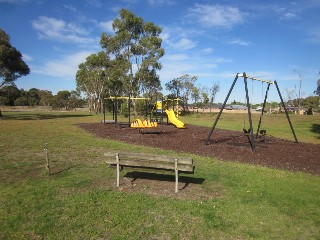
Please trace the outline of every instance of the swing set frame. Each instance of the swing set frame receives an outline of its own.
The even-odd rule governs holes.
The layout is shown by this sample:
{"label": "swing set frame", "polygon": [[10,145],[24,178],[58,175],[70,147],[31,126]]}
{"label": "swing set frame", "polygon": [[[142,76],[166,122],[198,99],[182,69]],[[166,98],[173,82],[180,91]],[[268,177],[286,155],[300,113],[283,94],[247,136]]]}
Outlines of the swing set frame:
{"label": "swing set frame", "polygon": [[[271,85],[275,85],[283,107],[289,124],[296,143],[298,143],[298,141],[292,124],[286,107],[283,100],[277,81],[272,81],[254,77],[250,76],[248,76],[244,71],[243,74],[237,73],[223,104],[217,117],[210,131],[206,140],[205,144],[208,145],[211,137],[216,126],[225,107],[228,100],[237,81],[239,77],[243,77],[244,81],[246,97],[246,103],[248,112],[248,116],[250,127],[247,132],[249,141],[253,152],[254,151],[255,151],[256,146],[255,145],[255,138],[257,138],[260,130],[262,120],[262,116],[263,116],[269,89]],[[259,120],[256,136],[254,136],[253,131],[251,111],[251,106],[249,100],[248,87],[247,83],[247,79],[255,80],[264,83],[264,82],[268,84],[267,89],[265,95],[263,104]]]}

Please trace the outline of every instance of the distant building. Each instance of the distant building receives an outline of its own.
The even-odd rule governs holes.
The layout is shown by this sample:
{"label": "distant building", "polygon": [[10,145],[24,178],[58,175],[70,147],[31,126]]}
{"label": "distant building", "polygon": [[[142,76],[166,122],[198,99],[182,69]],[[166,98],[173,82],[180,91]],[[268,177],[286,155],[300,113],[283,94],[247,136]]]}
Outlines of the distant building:
{"label": "distant building", "polygon": [[[242,105],[229,105],[224,107],[226,108],[224,109],[229,110],[247,110],[247,107]],[[222,106],[218,107],[221,109]]]}

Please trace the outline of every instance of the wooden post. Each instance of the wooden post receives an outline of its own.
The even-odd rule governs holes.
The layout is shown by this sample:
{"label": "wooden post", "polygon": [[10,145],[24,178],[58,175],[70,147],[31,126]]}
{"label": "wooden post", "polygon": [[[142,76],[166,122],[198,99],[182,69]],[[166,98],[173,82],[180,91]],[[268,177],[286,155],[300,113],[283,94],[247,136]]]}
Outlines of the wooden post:
{"label": "wooden post", "polygon": [[45,145],[45,149],[44,149],[46,157],[46,168],[49,174],[50,174],[50,165],[48,151],[47,142]]}
{"label": "wooden post", "polygon": [[116,183],[118,188],[120,184],[120,166],[119,157],[119,153],[116,153],[116,157],[117,169],[117,180]]}
{"label": "wooden post", "polygon": [[178,191],[178,161],[179,160],[175,159],[175,193],[179,192]]}

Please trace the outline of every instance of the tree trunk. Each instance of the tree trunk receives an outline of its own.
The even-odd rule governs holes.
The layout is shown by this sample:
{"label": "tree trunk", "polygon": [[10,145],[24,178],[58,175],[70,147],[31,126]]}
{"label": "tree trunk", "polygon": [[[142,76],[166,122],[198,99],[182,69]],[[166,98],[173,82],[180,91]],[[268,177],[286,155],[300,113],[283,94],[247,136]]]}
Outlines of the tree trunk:
{"label": "tree trunk", "polygon": [[0,117],[4,117],[3,116],[0,108]]}

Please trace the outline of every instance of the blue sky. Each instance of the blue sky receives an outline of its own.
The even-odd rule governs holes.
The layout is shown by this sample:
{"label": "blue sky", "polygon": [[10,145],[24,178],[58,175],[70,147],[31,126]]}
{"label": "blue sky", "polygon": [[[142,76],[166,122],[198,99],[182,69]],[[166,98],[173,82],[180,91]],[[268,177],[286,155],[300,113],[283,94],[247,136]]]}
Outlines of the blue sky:
{"label": "blue sky", "polygon": [[[299,83],[298,71],[303,74],[301,97],[311,96],[316,88],[316,82],[320,77],[320,26],[319,22],[320,0],[279,1],[235,0],[206,1],[180,0],[97,0],[0,0],[0,27],[10,36],[11,44],[22,53],[31,70],[31,74],[16,81],[17,87],[26,89],[37,88],[51,91],[55,94],[61,90],[76,90],[75,75],[79,64],[85,61],[86,56],[101,50],[99,42],[102,31],[112,35],[112,21],[117,17],[121,8],[127,9],[146,20],[162,27],[163,47],[167,54],[160,60],[163,66],[159,73],[163,88],[165,83],[184,74],[198,76],[198,86],[210,88],[217,81],[222,87],[215,101],[223,102],[237,72],[245,72],[249,75],[270,80],[277,80],[285,101],[289,90],[298,93]],[[249,93],[253,103],[263,101],[262,93],[267,87],[261,83],[249,81]],[[244,101],[245,97],[243,82],[240,78],[229,100]],[[271,87],[268,101],[280,101],[275,88]]]}

